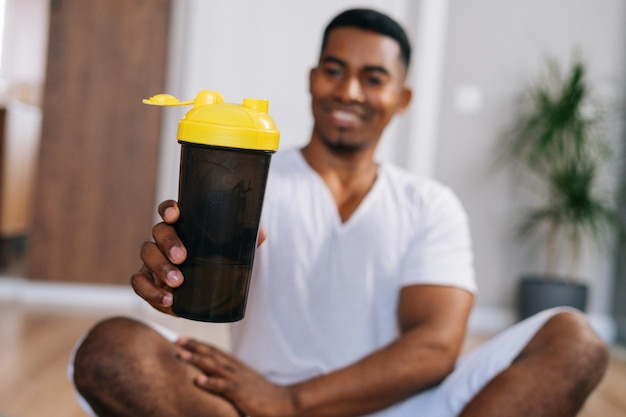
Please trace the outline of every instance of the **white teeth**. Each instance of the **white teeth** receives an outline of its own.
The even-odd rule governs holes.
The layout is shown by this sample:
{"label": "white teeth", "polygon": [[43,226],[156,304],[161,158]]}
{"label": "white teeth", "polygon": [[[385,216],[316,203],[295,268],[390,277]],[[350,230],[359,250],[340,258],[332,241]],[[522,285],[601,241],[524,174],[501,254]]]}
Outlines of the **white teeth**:
{"label": "white teeth", "polygon": [[355,122],[359,120],[359,117],[355,114],[351,112],[343,111],[339,111],[339,110],[333,112],[333,117],[337,119],[338,121],[347,122]]}

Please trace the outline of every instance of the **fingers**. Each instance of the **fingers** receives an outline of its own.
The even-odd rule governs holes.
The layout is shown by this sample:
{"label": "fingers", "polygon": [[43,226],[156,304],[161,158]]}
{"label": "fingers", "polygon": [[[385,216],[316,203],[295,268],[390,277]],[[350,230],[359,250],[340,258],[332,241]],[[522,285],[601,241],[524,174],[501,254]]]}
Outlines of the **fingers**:
{"label": "fingers", "polygon": [[181,338],[176,342],[183,348],[191,353],[203,356],[216,356],[232,357],[214,346],[192,339],[185,338]]}
{"label": "fingers", "polygon": [[191,364],[203,372],[194,379],[198,386],[211,392],[224,395],[230,398],[236,390],[239,384],[237,382],[237,372],[239,364],[235,359],[216,348],[193,340],[183,339],[179,339],[178,344],[184,348],[179,353],[179,357],[186,362]]}
{"label": "fingers", "polygon": [[175,268],[154,242],[145,242],[141,248],[140,254],[144,264],[140,271],[131,276],[131,284],[135,293],[145,300],[157,310],[173,315],[171,308],[173,300],[172,292],[171,288],[181,286],[183,278],[179,270]]}
{"label": "fingers", "polygon": [[158,208],[158,212],[161,217],[165,223],[169,224],[173,224],[179,219],[180,213],[179,207],[176,201],[172,200],[167,200],[159,204]]}
{"label": "fingers", "polygon": [[183,278],[181,273],[170,261],[163,253],[156,243],[152,242],[145,242],[141,248],[140,255],[145,267],[149,270],[154,277],[159,279],[154,281],[156,285],[160,285],[162,283],[173,288],[180,286],[182,284]]}
{"label": "fingers", "polygon": [[171,289],[165,286],[160,279],[155,277],[144,265],[139,272],[132,275],[131,280],[131,285],[136,294],[145,300],[156,309],[167,314],[173,314],[171,307],[173,299]]}
{"label": "fingers", "polygon": [[195,380],[196,383],[199,387],[215,394],[219,394],[228,398],[232,399],[237,396],[239,385],[228,380],[221,378],[212,377],[206,374],[202,374],[197,376]]}
{"label": "fingers", "polygon": [[153,237],[161,252],[165,254],[171,263],[178,265],[182,263],[186,259],[187,253],[185,248],[182,242],[178,236],[173,226],[169,225],[163,222],[153,226]]}
{"label": "fingers", "polygon": [[183,277],[179,269],[174,267],[185,260],[187,253],[172,224],[178,220],[180,214],[178,204],[172,199],[159,204],[158,211],[164,221],[154,226],[152,231],[154,242],[144,242],[140,251],[140,256],[143,262],[142,269],[131,276],[131,284],[134,291],[156,309],[169,314],[173,314],[171,307],[173,299],[172,289],[182,285]]}
{"label": "fingers", "polygon": [[237,359],[215,347],[192,339],[180,338],[177,343],[184,349],[180,353],[181,358],[193,364],[205,372],[212,374],[223,376],[234,373],[241,364]]}
{"label": "fingers", "polygon": [[181,349],[179,353],[180,359],[194,366],[200,373],[194,377],[195,384],[206,391],[220,395],[230,400],[246,415],[254,416],[287,415],[294,415],[294,398],[287,388],[275,385],[253,369],[233,356],[210,345],[193,340],[182,338],[177,342]]}

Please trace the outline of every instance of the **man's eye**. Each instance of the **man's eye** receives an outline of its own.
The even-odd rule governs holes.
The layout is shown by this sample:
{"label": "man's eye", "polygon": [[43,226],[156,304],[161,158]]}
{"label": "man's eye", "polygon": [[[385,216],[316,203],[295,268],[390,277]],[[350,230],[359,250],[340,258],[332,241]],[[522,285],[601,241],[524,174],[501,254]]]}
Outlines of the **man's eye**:
{"label": "man's eye", "polygon": [[332,77],[337,77],[341,75],[341,70],[337,68],[333,67],[326,67],[324,71],[326,74]]}
{"label": "man's eye", "polygon": [[376,86],[380,86],[384,84],[384,80],[380,77],[374,76],[368,76],[366,80],[369,85]]}

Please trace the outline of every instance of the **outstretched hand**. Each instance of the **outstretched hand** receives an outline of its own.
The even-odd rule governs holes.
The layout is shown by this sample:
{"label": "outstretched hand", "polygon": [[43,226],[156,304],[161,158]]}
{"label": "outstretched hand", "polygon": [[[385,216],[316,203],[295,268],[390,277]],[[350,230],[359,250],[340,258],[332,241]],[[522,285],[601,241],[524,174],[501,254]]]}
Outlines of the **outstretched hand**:
{"label": "outstretched hand", "polygon": [[[163,221],[154,226],[152,232],[154,241],[147,241],[142,244],[140,254],[143,264],[139,271],[131,276],[131,284],[135,292],[157,310],[174,316],[172,308],[173,299],[172,289],[178,287],[183,283],[184,277],[177,266],[183,263],[187,256],[187,252],[184,245],[179,238],[173,225],[179,220],[180,210],[176,201],[168,200],[161,203],[158,208],[158,212]],[[263,243],[266,237],[265,231],[260,228],[258,236],[257,247]]]}
{"label": "outstretched hand", "polygon": [[273,384],[257,372],[239,360],[213,346],[195,340],[180,338],[177,343],[182,349],[179,355],[181,359],[193,365],[202,372],[195,380],[196,385],[206,391],[223,396],[233,402],[235,406],[247,415],[258,417],[289,416],[293,414],[294,406],[294,399],[292,393],[288,387]]}

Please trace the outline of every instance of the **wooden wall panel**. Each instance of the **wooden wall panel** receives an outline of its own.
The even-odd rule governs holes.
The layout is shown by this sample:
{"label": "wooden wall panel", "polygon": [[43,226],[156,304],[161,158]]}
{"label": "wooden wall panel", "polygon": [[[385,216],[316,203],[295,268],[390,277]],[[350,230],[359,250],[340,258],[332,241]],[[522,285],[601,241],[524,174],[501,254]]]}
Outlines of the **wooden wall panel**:
{"label": "wooden wall panel", "polygon": [[164,90],[170,0],[52,0],[51,7],[48,58],[43,104],[42,134],[33,213],[33,226],[29,238],[28,274],[30,278],[46,280],[103,283],[128,283],[129,276],[139,267],[138,251],[141,242],[149,237],[153,218],[160,119],[160,110],[142,105],[141,100]]}

